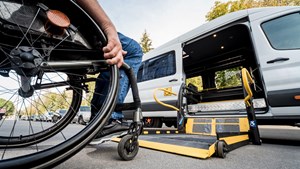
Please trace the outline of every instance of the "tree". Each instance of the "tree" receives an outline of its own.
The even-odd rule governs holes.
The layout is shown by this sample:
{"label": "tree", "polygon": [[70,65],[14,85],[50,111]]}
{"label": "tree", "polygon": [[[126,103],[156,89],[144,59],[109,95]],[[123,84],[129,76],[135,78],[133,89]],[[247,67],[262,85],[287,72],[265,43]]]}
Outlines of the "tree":
{"label": "tree", "polygon": [[186,83],[187,85],[191,83],[192,84],[195,86],[196,86],[198,91],[202,91],[203,90],[203,86],[201,85],[203,85],[201,76],[198,76],[194,77],[186,79]]}
{"label": "tree", "polygon": [[240,72],[240,68],[238,67],[234,68],[232,68],[216,72],[215,80],[216,86],[219,90],[219,88],[224,88],[240,86],[242,85],[241,81]]}
{"label": "tree", "polygon": [[142,36],[140,43],[141,47],[142,47],[143,53],[146,53],[153,49],[152,46],[152,41],[149,37],[148,33],[146,31],[146,29]]}
{"label": "tree", "polygon": [[291,6],[300,5],[300,0],[235,0],[226,2],[223,3],[219,1],[216,1],[213,8],[207,13],[206,18],[209,21],[214,19],[218,17],[226,14],[232,12],[245,9],[258,7],[275,6]]}
{"label": "tree", "polygon": [[13,103],[13,102],[5,100],[5,99],[0,98],[0,109],[3,109],[1,110],[5,109],[6,115],[13,115],[14,109],[15,111],[15,107]]}

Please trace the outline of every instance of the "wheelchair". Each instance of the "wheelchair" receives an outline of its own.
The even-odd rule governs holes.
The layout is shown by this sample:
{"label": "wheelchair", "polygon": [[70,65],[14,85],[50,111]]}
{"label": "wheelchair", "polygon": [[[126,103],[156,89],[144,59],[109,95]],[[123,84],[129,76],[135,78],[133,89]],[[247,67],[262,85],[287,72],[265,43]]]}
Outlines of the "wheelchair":
{"label": "wheelchair", "polygon": [[[118,147],[119,155],[125,160],[132,160],[138,152],[138,137],[142,130],[141,104],[135,77],[131,68],[125,64],[120,68],[125,70],[130,82],[134,102],[125,104],[116,104],[119,82],[119,69],[114,65],[108,65],[104,59],[101,48],[106,45],[106,38],[100,28],[86,12],[72,0],[0,0],[0,111],[4,112],[5,116],[0,122],[0,149],[1,153],[0,168],[47,168],[56,166],[74,155],[86,146],[103,128],[114,110],[130,110],[134,112],[134,118],[126,134],[122,137]],[[72,135],[64,133],[76,115],[81,104],[88,104],[93,94],[96,75],[105,71],[110,73],[110,83],[105,100],[98,113],[83,129]],[[55,123],[48,122],[47,118],[44,114],[60,108],[68,109],[61,119]],[[64,138],[53,146],[49,146],[49,141],[58,137]],[[37,115],[41,118],[33,118]]]}

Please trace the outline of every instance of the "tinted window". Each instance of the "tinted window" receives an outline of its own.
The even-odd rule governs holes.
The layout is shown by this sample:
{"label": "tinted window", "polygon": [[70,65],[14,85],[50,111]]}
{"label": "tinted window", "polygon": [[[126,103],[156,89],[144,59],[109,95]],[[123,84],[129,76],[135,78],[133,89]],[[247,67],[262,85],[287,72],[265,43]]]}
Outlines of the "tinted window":
{"label": "tinted window", "polygon": [[300,47],[300,35],[299,37],[300,29],[300,15],[299,13],[296,13],[288,15],[263,23],[262,27],[269,41],[273,47],[273,48],[278,49],[284,50],[285,49],[299,49]]}
{"label": "tinted window", "polygon": [[137,79],[138,83],[139,82],[150,80],[175,74],[176,70],[175,57],[175,52],[173,51],[168,53],[167,53],[151,59],[144,61],[138,72]]}

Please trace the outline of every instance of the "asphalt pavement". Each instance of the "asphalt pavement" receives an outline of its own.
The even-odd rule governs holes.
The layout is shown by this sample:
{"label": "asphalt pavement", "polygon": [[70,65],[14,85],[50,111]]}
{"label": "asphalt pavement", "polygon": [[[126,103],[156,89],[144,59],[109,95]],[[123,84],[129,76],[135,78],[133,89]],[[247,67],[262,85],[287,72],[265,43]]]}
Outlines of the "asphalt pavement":
{"label": "asphalt pavement", "polygon": [[139,168],[148,169],[191,169],[222,169],[226,168],[231,169],[296,169],[300,168],[300,127],[282,126],[260,126],[260,131],[263,143],[261,146],[252,145],[250,144],[234,150],[228,153],[225,159],[214,157],[205,160],[173,154],[142,148],[140,148],[138,154],[134,160],[130,161],[122,161],[117,152],[117,143],[109,142],[95,146],[88,146],[71,158],[58,166],[54,169],[130,169],[141,169]]}

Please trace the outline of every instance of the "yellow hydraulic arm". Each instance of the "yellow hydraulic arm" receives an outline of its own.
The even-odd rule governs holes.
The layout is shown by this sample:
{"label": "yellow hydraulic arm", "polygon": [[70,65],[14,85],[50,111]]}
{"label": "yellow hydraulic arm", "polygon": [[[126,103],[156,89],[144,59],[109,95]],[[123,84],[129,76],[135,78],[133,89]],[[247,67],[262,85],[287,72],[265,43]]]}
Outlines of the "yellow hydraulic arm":
{"label": "yellow hydraulic arm", "polygon": [[242,78],[243,84],[247,94],[248,94],[244,99],[244,101],[247,106],[251,106],[250,102],[248,101],[252,98],[253,94],[249,84],[250,81],[250,84],[254,84],[254,81],[246,68],[243,68],[242,71]]}

